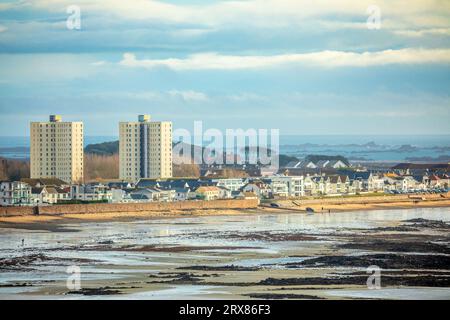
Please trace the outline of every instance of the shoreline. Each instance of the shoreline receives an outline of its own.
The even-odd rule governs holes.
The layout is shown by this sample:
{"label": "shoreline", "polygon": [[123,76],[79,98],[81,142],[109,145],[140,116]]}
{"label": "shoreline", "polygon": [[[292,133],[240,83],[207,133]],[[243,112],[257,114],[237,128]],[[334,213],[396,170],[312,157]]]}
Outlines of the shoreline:
{"label": "shoreline", "polygon": [[335,204],[321,203],[300,206],[294,205],[277,208],[261,205],[256,208],[228,209],[197,209],[156,211],[87,213],[81,214],[77,213],[71,214],[48,215],[44,214],[38,215],[8,216],[0,217],[0,228],[9,229],[40,230],[54,232],[63,232],[74,231],[76,229],[64,228],[63,225],[80,223],[125,222],[156,219],[165,219],[169,220],[174,219],[205,216],[226,216],[243,215],[268,214],[284,214],[288,213],[297,214],[308,214],[305,209],[308,207],[314,209],[314,214],[321,214],[363,211],[426,208],[443,208],[450,207],[450,199],[443,199],[441,200],[431,200],[415,202],[397,201],[398,202],[389,201],[382,203],[366,203],[360,202]]}
{"label": "shoreline", "polygon": [[277,208],[263,207],[274,212],[280,211],[301,212],[306,213],[308,208],[313,209],[315,214],[326,213],[333,213],[371,210],[386,210],[403,209],[426,208],[441,208],[450,207],[450,199],[444,199],[440,200],[429,200],[416,202],[412,201],[387,201],[383,203],[377,202],[372,203],[368,202],[340,203],[321,203]]}

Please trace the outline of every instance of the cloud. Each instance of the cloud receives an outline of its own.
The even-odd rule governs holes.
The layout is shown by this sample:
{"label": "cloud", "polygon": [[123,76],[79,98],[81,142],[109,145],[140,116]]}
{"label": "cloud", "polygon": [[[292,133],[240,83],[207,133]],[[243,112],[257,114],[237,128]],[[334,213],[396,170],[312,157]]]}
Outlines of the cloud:
{"label": "cloud", "polygon": [[171,69],[180,71],[189,70],[230,70],[257,69],[288,65],[301,65],[325,67],[363,67],[394,64],[413,64],[450,63],[450,49],[414,49],[409,48],[405,49],[377,51],[378,52],[367,52],[359,53],[355,52],[333,51],[328,50],[324,51],[309,53],[285,54],[266,56],[244,56],[222,55],[215,53],[204,53],[191,55],[183,59],[178,58],[158,59],[137,59],[135,55],[131,53],[125,53],[119,64],[126,67],[138,67],[151,69],[158,67],[166,67]]}
{"label": "cloud", "polygon": [[8,28],[5,26],[0,25],[0,32],[3,32],[7,30]]}
{"label": "cloud", "polygon": [[450,28],[431,28],[433,29],[413,30],[397,30],[392,33],[394,33],[398,35],[409,37],[420,37],[433,35],[440,36],[450,36]]}
{"label": "cloud", "polygon": [[100,60],[101,61],[92,62],[91,65],[96,66],[102,66],[106,64],[106,61]]}
{"label": "cloud", "polygon": [[[86,0],[77,0],[76,4],[85,12],[115,16],[121,18],[133,20],[151,20],[159,22],[198,24],[209,26],[257,25],[264,27],[278,25],[307,23],[309,19],[316,19],[320,17],[341,17],[360,17],[362,23],[367,19],[366,9],[374,4],[374,0],[332,0],[317,0],[313,2],[309,0],[270,0],[222,1],[206,4],[179,4],[148,0],[104,0],[100,1]],[[442,16],[450,13],[450,5],[448,1],[398,0],[378,0],[375,4],[380,7],[382,14],[392,20],[414,26],[436,24],[448,24]],[[39,10],[46,10],[52,12],[63,12],[65,8],[73,4],[73,0],[35,0],[33,1],[0,4],[0,10],[29,7]]]}
{"label": "cloud", "polygon": [[71,81],[77,79],[85,79],[95,76],[100,72],[104,73],[108,71],[106,67],[100,68],[91,62],[96,60],[93,56],[89,55],[57,54],[0,54],[0,82],[13,84],[14,83],[39,83],[41,86],[44,83],[57,83],[61,81]]}
{"label": "cloud", "polygon": [[172,103],[168,101],[180,102],[180,100],[183,102],[202,102],[209,101],[209,98],[207,94],[202,92],[191,90],[181,90],[174,89],[166,91],[131,91],[97,92],[83,95],[86,97],[96,99],[100,99],[104,100],[113,99],[116,101],[141,101],[163,103]]}
{"label": "cloud", "polygon": [[262,54],[284,51],[324,50],[382,50],[388,48],[401,48],[417,46],[417,37],[427,38],[419,45],[430,47],[444,47],[450,27],[450,1],[426,0],[377,0],[375,4],[381,9],[381,30],[368,30],[366,22],[368,18],[366,10],[369,5],[374,4],[374,0],[274,0],[216,1],[200,2],[196,1],[108,0],[77,0],[75,4],[81,8],[82,32],[69,32],[66,27],[66,7],[74,4],[72,0],[26,0],[9,2],[0,8],[4,20],[0,23],[8,28],[8,32],[0,32],[0,46],[8,53],[53,52],[135,52],[149,50],[181,52],[226,52],[231,55],[258,49]]}
{"label": "cloud", "polygon": [[268,97],[267,97],[253,93],[243,92],[245,93],[243,93],[228,95],[226,98],[234,102],[259,102],[268,100]]}
{"label": "cloud", "polygon": [[3,11],[15,8],[19,8],[20,7],[19,3],[9,2],[3,2],[1,3],[0,4],[0,11]]}
{"label": "cloud", "polygon": [[173,97],[179,97],[183,99],[185,101],[206,101],[208,100],[208,96],[204,93],[190,90],[187,91],[171,90],[167,92],[169,93],[168,94]]}

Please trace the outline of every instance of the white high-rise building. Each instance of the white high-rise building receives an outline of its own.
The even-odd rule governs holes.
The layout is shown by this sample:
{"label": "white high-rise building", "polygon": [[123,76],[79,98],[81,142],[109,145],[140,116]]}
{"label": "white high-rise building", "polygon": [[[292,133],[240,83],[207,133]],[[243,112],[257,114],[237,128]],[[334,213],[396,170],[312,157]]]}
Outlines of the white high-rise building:
{"label": "white high-rise building", "polygon": [[120,142],[119,147],[120,175],[120,179],[130,181],[137,181],[141,178],[168,178],[172,177],[172,123],[167,121],[161,122],[150,121],[150,115],[139,115],[139,122],[120,122],[119,127],[119,138]]}
{"label": "white high-rise building", "polygon": [[61,116],[57,115],[50,115],[50,122],[31,122],[30,127],[30,174],[31,178],[58,178],[68,183],[79,183],[83,181],[83,163],[84,159],[83,140],[83,122],[62,122]]}

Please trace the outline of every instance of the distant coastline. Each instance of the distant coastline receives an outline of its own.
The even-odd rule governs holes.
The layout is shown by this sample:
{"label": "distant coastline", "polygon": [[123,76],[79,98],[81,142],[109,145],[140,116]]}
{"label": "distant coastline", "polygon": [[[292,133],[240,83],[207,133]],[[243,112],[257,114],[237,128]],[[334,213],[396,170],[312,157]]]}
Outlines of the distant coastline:
{"label": "distant coastline", "polygon": [[[446,162],[450,161],[450,135],[432,135],[404,136],[395,135],[391,136],[385,135],[367,135],[355,136],[343,135],[339,136],[325,135],[282,135],[280,138],[280,153],[290,156],[301,158],[309,154],[335,155],[339,154],[354,162],[363,161],[377,162],[382,161],[403,162],[407,161],[416,162],[424,161],[433,162]],[[10,137],[0,136],[0,157],[16,159],[27,159],[29,156],[29,137]],[[84,141],[85,147],[106,142],[115,142],[118,138],[114,136],[86,136]]]}

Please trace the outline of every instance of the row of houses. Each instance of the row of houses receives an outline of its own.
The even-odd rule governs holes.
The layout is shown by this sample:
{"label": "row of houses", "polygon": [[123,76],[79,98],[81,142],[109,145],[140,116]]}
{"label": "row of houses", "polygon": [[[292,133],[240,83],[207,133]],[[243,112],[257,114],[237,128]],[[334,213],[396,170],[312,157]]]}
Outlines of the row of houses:
{"label": "row of houses", "polygon": [[101,202],[116,203],[139,202],[164,202],[198,200],[234,199],[258,197],[260,199],[285,198],[296,198],[308,196],[336,196],[377,192],[392,193],[421,192],[432,189],[449,190],[450,178],[447,174],[429,174],[415,176],[406,174],[390,173],[374,173],[366,171],[358,171],[342,170],[336,174],[276,175],[265,177],[261,177],[202,179],[170,179],[164,180],[142,179],[136,184],[125,182],[94,183],[69,185],[58,179],[24,179],[12,182],[8,181],[0,182],[0,206],[25,205],[48,205],[60,203],[83,202]]}
{"label": "row of houses", "polygon": [[66,203],[78,203],[101,202],[114,203],[165,202],[195,200],[211,200],[255,197],[255,195],[244,192],[241,189],[244,184],[244,179],[176,179],[164,180],[142,179],[136,184],[125,182],[95,183],[70,185],[58,179],[24,179],[20,181],[0,181],[0,206],[25,206],[48,205]]}

